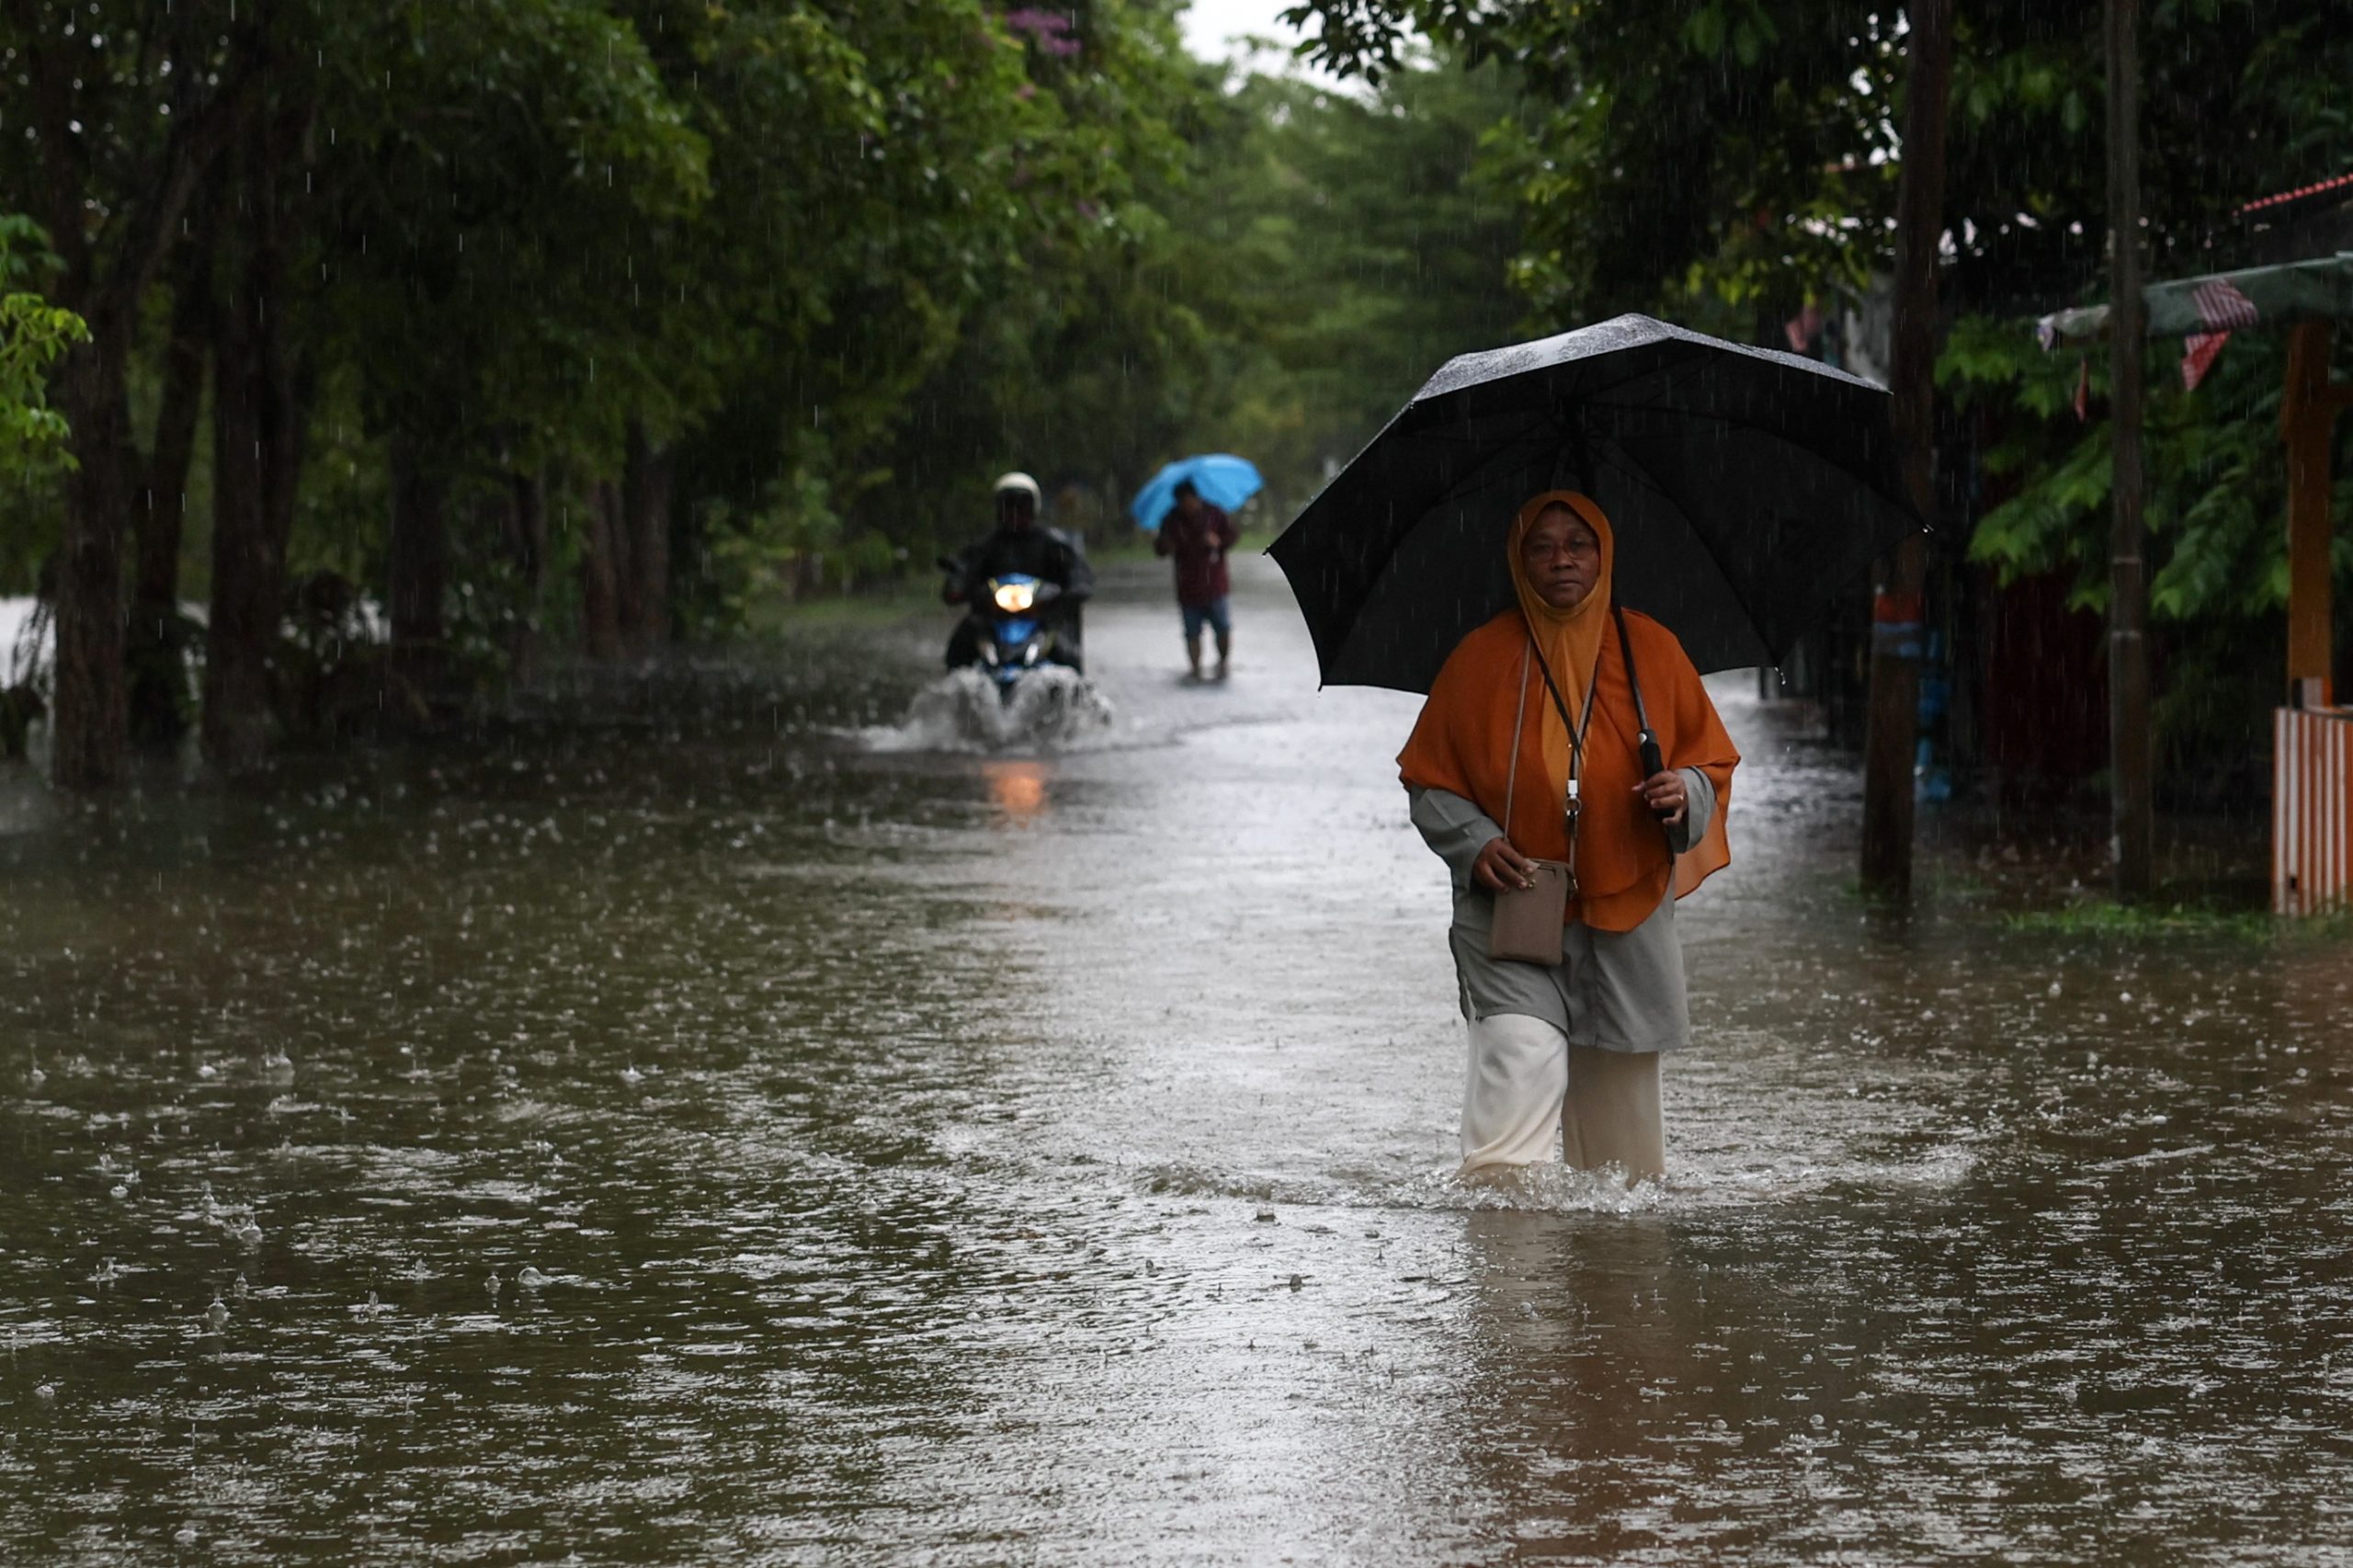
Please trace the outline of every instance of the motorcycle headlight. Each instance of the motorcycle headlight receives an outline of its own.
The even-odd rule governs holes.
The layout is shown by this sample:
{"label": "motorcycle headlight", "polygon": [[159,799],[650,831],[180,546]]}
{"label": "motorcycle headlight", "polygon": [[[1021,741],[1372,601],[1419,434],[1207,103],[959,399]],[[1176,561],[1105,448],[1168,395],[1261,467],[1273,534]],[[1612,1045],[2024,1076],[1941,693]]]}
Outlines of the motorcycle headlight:
{"label": "motorcycle headlight", "polygon": [[1030,609],[1035,598],[1035,584],[1001,583],[995,585],[993,592],[993,600],[999,609],[1008,614],[1021,614]]}

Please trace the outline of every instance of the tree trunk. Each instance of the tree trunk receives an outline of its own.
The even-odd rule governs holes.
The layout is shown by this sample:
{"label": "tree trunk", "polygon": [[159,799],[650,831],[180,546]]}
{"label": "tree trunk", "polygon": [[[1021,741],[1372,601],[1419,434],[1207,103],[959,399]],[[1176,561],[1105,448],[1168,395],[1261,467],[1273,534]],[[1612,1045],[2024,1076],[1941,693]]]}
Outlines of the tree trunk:
{"label": "tree trunk", "polygon": [[518,687],[528,685],[534,676],[537,660],[540,597],[548,544],[547,494],[543,473],[511,475],[512,499],[509,519],[508,548],[517,568],[518,594],[516,620],[510,631],[508,648],[510,679]]}
{"label": "tree trunk", "polygon": [[596,483],[587,514],[587,534],[582,558],[583,630],[585,650],[591,659],[605,661],[619,657],[622,647],[620,585],[625,574],[619,549],[626,537],[619,488],[611,481]]}
{"label": "tree trunk", "polygon": [[250,289],[242,278],[218,323],[214,344],[214,507],[211,565],[213,578],[202,687],[201,741],[208,760],[232,773],[252,768],[265,757],[268,743],[270,638],[277,623],[276,600],[262,601],[258,594],[272,574],[263,497],[262,426]]}
{"label": "tree trunk", "polygon": [[389,546],[387,602],[391,624],[389,675],[393,686],[390,709],[415,722],[426,722],[443,674],[446,636],[444,611],[449,551],[447,519],[448,479],[422,458],[413,438],[396,435],[391,449],[392,516]]}
{"label": "tree trunk", "polygon": [[122,784],[128,768],[128,730],[122,616],[123,543],[129,521],[130,475],[133,467],[123,369],[130,356],[130,324],[117,315],[90,321],[93,337],[66,355],[59,385],[59,405],[71,426],[71,449],[79,466],[68,483],[68,515],[59,565],[54,622],[56,644],[52,711],[52,778],[61,790],[96,791]]}
{"label": "tree trunk", "polygon": [[134,507],[138,551],[126,649],[130,668],[130,723],[132,741],[144,748],[167,750],[176,745],[188,727],[184,648],[180,631],[179,570],[186,516],[187,487],[203,400],[212,315],[210,226],[200,223],[186,245],[173,281],[174,309],[154,435],[141,494]]}
{"label": "tree trunk", "polygon": [[[72,350],[58,369],[58,408],[72,426],[71,449],[79,466],[66,488],[67,519],[59,568],[56,605],[57,653],[52,722],[52,772],[61,789],[84,792],[118,786],[127,774],[129,729],[124,665],[123,544],[138,472],[125,391],[140,303],[194,192],[233,127],[249,85],[224,74],[202,101],[182,105],[152,156],[125,166],[93,167],[78,119],[93,112],[101,84],[84,82],[92,58],[83,40],[38,19],[14,28],[10,135],[34,134],[40,174],[26,190],[63,266],[51,298],[88,323],[92,340]],[[189,6],[163,26],[171,60],[197,80],[209,20]]]}
{"label": "tree trunk", "polygon": [[214,765],[233,773],[248,770],[267,760],[274,722],[273,680],[286,596],[286,557],[300,474],[305,400],[286,344],[287,286],[279,194],[285,134],[256,117],[228,164],[239,209],[240,253],[230,298],[216,323],[214,415],[216,500],[212,555],[212,603],[208,632],[201,727],[204,753]]}
{"label": "tree trunk", "polygon": [[2107,0],[2108,173],[2114,299],[2111,309],[2112,512],[2108,651],[2110,722],[2111,817],[2115,893],[2120,902],[2135,902],[2151,892],[2154,881],[2153,746],[2149,722],[2150,684],[2144,631],[2148,608],[2142,417],[2145,320],[2140,248],[2137,0]]}
{"label": "tree trunk", "polygon": [[622,492],[628,578],[621,595],[625,614],[622,636],[631,653],[649,656],[669,640],[670,501],[675,463],[673,449],[652,445],[641,422],[630,422]]}
{"label": "tree trunk", "polygon": [[[1899,177],[1895,309],[1892,369],[1893,415],[1909,498],[1924,521],[1934,516],[1933,459],[1937,276],[1943,223],[1946,137],[1951,67],[1952,0],[1915,0],[1909,7],[1907,90]],[[1916,740],[1920,657],[1926,635],[1924,607],[1926,542],[1916,536],[1898,548],[1875,604],[1870,668],[1870,723],[1866,736],[1861,883],[1867,895],[1904,899],[1911,891],[1915,821],[1914,759]]]}

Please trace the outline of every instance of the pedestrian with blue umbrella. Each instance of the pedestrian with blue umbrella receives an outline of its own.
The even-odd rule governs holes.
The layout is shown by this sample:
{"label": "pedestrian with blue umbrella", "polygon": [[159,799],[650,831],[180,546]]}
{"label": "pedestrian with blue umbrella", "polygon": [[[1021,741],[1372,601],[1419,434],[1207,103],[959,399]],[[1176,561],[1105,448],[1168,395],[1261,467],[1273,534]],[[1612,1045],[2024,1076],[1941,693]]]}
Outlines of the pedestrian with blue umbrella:
{"label": "pedestrian with blue umbrella", "polygon": [[1172,560],[1191,681],[1203,679],[1201,636],[1205,626],[1214,633],[1217,656],[1214,679],[1226,680],[1230,669],[1232,641],[1229,574],[1225,558],[1239,538],[1228,508],[1240,506],[1263,485],[1256,468],[1245,460],[1222,453],[1189,458],[1167,465],[1137,495],[1130,509],[1140,526],[1155,533],[1154,552]]}

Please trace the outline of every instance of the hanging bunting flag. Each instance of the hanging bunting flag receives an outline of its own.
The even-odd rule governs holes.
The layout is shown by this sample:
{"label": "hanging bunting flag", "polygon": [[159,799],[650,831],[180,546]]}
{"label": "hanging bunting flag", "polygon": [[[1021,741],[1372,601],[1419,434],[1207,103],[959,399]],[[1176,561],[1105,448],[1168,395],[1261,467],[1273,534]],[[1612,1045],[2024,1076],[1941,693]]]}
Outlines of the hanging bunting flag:
{"label": "hanging bunting flag", "polygon": [[2231,336],[2228,332],[2190,335],[2184,339],[2185,352],[2180,366],[2185,391],[2195,391]]}
{"label": "hanging bunting flag", "polygon": [[2200,283],[2192,294],[2199,320],[2211,330],[2186,335],[2181,369],[2185,389],[2195,391],[2227,342],[2233,330],[2256,326],[2260,315],[2251,300],[2225,278],[2213,277]]}

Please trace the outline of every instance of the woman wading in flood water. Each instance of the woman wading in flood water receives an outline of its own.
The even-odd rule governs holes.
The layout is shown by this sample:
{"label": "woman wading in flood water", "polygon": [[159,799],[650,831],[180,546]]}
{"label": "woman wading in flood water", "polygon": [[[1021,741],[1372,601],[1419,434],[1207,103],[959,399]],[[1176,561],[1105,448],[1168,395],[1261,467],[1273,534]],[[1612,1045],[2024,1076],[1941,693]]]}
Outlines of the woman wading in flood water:
{"label": "woman wading in flood water", "polygon": [[[1723,819],[1737,754],[1680,642],[1661,624],[1611,605],[1612,529],[1597,505],[1581,494],[1557,490],[1534,496],[1518,512],[1506,547],[1518,605],[1470,633],[1448,658],[1399,761],[1415,826],[1451,871],[1455,895],[1450,937],[1470,1040],[1462,1129],[1462,1175],[1486,1179],[1560,1156],[1578,1169],[1621,1165],[1631,1180],[1665,1173],[1659,1057],[1690,1040],[1684,968],[1674,901],[1728,861]],[[1645,720],[1658,744],[1657,764],[1643,764]],[[1557,956],[1549,939],[1556,917],[1562,932]]]}

